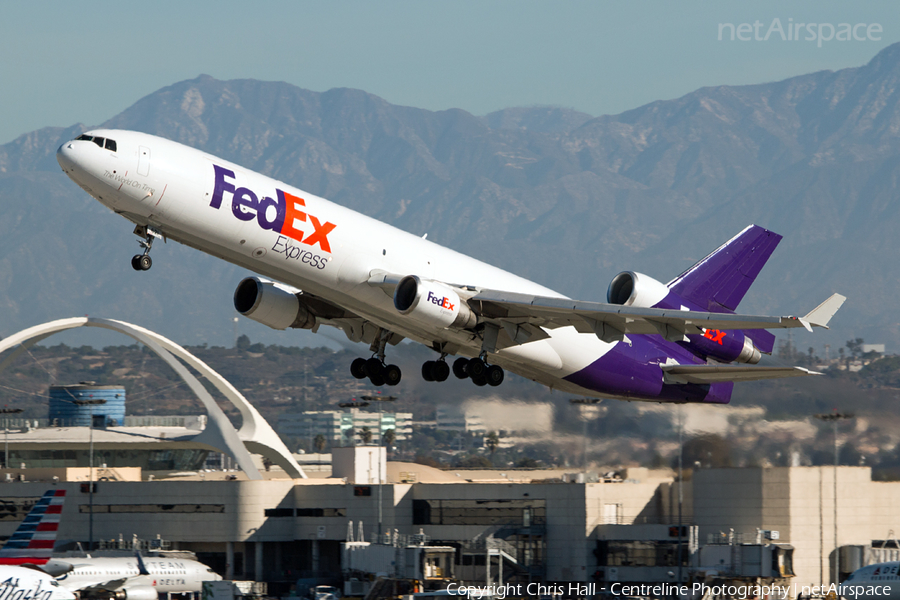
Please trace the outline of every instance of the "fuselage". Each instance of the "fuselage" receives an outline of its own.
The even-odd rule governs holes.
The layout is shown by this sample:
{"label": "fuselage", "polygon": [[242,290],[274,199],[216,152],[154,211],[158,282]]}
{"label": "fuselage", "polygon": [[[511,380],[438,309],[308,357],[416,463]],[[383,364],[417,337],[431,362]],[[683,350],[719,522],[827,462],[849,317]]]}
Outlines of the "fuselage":
{"label": "fuselage", "polygon": [[[164,236],[324,299],[384,329],[432,347],[439,343],[452,345],[459,355],[475,357],[481,349],[480,341],[468,330],[448,328],[435,331],[399,314],[390,295],[368,283],[374,273],[413,275],[453,284],[552,297],[564,296],[540,285],[222,159],[166,139],[133,131],[93,130],[82,139],[63,143],[58,152],[58,160],[66,174],[97,200],[134,223],[153,227]],[[620,342],[606,343],[593,334],[578,333],[572,326],[548,330],[548,338],[500,349],[491,360],[504,368],[557,389],[576,394],[628,399],[701,402],[728,402],[732,384],[692,385],[664,385],[660,363],[696,364],[705,362],[690,352],[655,335],[633,335]]]}
{"label": "fuselage", "polygon": [[0,600],[12,600],[26,598],[33,600],[75,600],[76,596],[69,590],[63,587],[51,576],[39,570],[25,567],[5,565],[0,565]]}
{"label": "fuselage", "polygon": [[894,561],[865,566],[853,572],[842,584],[841,597],[855,599],[867,599],[896,600],[900,599],[900,562]]}
{"label": "fuselage", "polygon": [[[82,559],[65,559],[75,567],[70,571],[57,578],[61,586],[72,591],[123,579],[128,579],[136,585],[153,587],[159,593],[197,592],[201,590],[203,581],[220,580],[220,576],[207,566],[191,559],[144,557],[143,560],[149,575],[141,575],[137,561],[134,557],[95,557]],[[129,583],[125,582],[121,587],[128,587]]]}

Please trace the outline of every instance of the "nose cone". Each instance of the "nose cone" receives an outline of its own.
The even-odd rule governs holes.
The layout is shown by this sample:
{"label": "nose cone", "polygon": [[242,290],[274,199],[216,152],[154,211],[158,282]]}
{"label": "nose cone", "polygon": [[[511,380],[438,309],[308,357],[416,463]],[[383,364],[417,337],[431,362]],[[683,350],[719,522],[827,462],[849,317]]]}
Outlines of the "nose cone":
{"label": "nose cone", "polygon": [[57,151],[56,156],[58,162],[64,172],[69,173],[74,166],[74,158],[73,141],[67,141],[60,146]]}

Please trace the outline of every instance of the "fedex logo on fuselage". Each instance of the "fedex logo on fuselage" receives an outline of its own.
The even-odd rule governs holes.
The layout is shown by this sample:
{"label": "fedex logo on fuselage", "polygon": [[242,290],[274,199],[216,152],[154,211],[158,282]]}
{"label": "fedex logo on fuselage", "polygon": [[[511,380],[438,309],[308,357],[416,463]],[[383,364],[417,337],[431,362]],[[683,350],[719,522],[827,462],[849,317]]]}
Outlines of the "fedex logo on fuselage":
{"label": "fedex logo on fuselage", "polygon": [[[327,235],[335,229],[336,225],[329,222],[321,223],[318,218],[305,211],[305,200],[276,188],[275,198],[261,197],[247,187],[237,187],[233,182],[236,174],[232,171],[214,164],[215,178],[214,190],[210,204],[211,208],[220,209],[225,193],[231,194],[231,205],[233,216],[242,221],[250,221],[255,219],[262,229],[274,231],[295,240],[300,243],[311,246],[318,244],[323,251],[332,253]],[[298,228],[298,223],[308,223],[312,225],[313,231],[307,235],[305,231]]]}
{"label": "fedex logo on fuselage", "polygon": [[450,303],[450,299],[446,297],[440,297],[436,296],[429,290],[426,300],[430,302],[448,310],[453,311],[456,305]]}

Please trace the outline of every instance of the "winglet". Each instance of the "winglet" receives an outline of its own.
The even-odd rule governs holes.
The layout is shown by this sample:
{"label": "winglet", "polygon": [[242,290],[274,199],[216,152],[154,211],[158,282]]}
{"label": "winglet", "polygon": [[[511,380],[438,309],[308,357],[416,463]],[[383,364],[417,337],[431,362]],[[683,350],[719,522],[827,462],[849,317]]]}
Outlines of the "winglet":
{"label": "winglet", "polygon": [[830,320],[846,300],[845,296],[835,293],[806,315],[800,319],[806,327],[807,323],[811,325],[826,328]]}
{"label": "winglet", "polygon": [[142,557],[139,549],[135,549],[135,557],[138,563],[139,569],[139,575],[148,575],[150,574],[146,567]]}

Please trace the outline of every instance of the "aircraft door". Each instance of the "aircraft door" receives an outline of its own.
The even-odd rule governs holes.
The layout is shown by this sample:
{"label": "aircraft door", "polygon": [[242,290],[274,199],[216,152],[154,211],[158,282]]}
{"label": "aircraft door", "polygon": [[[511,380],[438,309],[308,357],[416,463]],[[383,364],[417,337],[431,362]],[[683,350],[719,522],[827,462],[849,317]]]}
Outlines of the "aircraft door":
{"label": "aircraft door", "polygon": [[138,174],[146,177],[149,175],[150,161],[150,149],[144,146],[140,146],[139,149],[138,165],[137,170]]}

